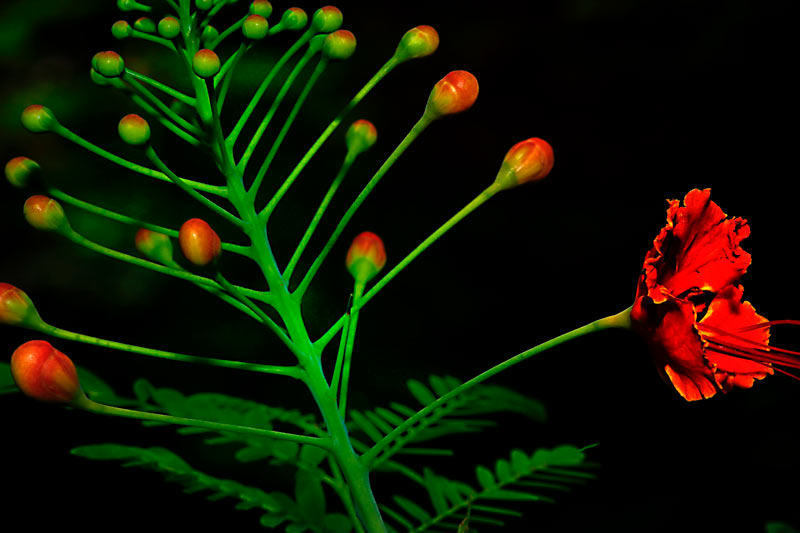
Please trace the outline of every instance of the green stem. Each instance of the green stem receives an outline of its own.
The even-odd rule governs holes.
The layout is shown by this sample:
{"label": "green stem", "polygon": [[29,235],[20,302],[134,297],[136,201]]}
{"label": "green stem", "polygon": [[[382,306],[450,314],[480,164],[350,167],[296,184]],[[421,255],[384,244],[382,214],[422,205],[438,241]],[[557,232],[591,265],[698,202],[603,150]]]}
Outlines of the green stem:
{"label": "green stem", "polygon": [[94,413],[180,425],[206,428],[217,431],[247,434],[320,447],[326,450],[330,450],[330,443],[328,439],[249,427],[173,416],[121,408],[100,404],[82,396],[72,404],[77,407]]}
{"label": "green stem", "polygon": [[242,222],[239,218],[199,193],[191,187],[181,178],[174,174],[158,156],[152,146],[148,144],[145,152],[148,158],[176,184],[180,188],[192,197],[205,206],[238,227],[241,227]]}
{"label": "green stem", "polygon": [[379,70],[362,88],[336,117],[332,121],[326,128],[320,136],[304,155],[266,207],[262,210],[259,216],[264,220],[268,219],[272,212],[305,167],[325,142],[354,107],[399,63],[393,57],[382,66]]}
{"label": "green stem", "polygon": [[[89,151],[114,163],[134,172],[162,181],[171,182],[172,180],[164,173],[133,163],[111,153],[93,144],[72,132],[62,125],[58,124],[51,130],[57,134]],[[216,186],[185,179],[181,179],[185,184],[193,189],[213,194],[222,197],[226,197],[227,193],[224,187]]]}
{"label": "green stem", "polygon": [[[247,165],[252,155],[280,105],[288,92],[305,66],[318,51],[318,47],[310,47],[297,63],[284,81],[278,93],[273,100],[271,106],[254,133],[237,165],[239,172],[244,174]],[[310,89],[309,83],[313,84],[321,73],[318,67],[306,83],[306,88]],[[308,93],[305,89],[298,100],[300,104]],[[263,175],[267,169],[262,165],[264,172],[259,171],[259,175],[263,180]],[[273,143],[273,149],[281,141],[279,136],[274,145]],[[271,151],[267,158],[268,162],[275,153]],[[287,120],[292,120],[291,114]],[[256,194],[250,194],[251,199]]]}
{"label": "green stem", "polygon": [[200,136],[204,133],[198,128],[176,113],[168,106],[134,78],[124,75],[123,78],[131,87],[152,104],[166,117],[185,130],[195,136]]}
{"label": "green stem", "polygon": [[438,407],[458,395],[470,389],[502,371],[507,369],[535,355],[566,342],[594,332],[610,328],[630,328],[630,308],[621,312],[595,321],[549,340],[512,357],[487,370],[438,398],[407,419],[368,450],[361,458],[363,464],[369,468],[378,457],[380,453],[405,431]]}
{"label": "green stem", "polygon": [[[351,311],[350,319],[346,333],[346,341],[342,371],[341,389],[339,395],[339,410],[341,418],[346,420],[346,410],[352,355],[359,313],[357,308]],[[354,293],[354,302],[357,302],[362,297],[364,288],[364,281],[357,280],[355,284]]]}
{"label": "green stem", "polygon": [[130,94],[132,101],[154,117],[167,129],[180,138],[193,146],[197,146],[201,144],[200,140],[185,131],[175,124],[147,102],[144,98],[136,94]]}
{"label": "green stem", "polygon": [[177,51],[173,42],[167,39],[134,29],[132,29],[131,37],[149,41],[161,45],[174,52],[178,52]]}
{"label": "green stem", "polygon": [[188,355],[161,350],[148,348],[94,337],[69,331],[47,324],[40,331],[62,339],[143,355],[170,360],[231,369],[238,369],[256,372],[288,376],[300,380],[301,372],[297,366],[280,366],[256,364],[245,362]]}
{"label": "green stem", "polygon": [[229,36],[235,31],[241,28],[244,22],[249,15],[246,15],[220,33],[218,37],[211,43],[206,47],[209,49],[214,50],[223,40]]}
{"label": "green stem", "polygon": [[228,136],[226,141],[229,146],[233,146],[238,138],[247,121],[250,117],[267,89],[275,77],[283,67],[299,49],[309,41],[314,34],[306,31],[284,54],[273,67],[266,77],[259,86],[245,110]]}
{"label": "green stem", "polygon": [[[350,312],[352,299],[352,295],[349,303],[348,301],[348,308],[345,315],[345,319],[336,359],[334,370],[331,381],[331,390],[338,394],[341,378],[342,367],[344,363],[345,352],[347,341],[347,333],[350,323]],[[316,344],[314,349],[317,349]],[[322,353],[321,351],[316,353]]]}
{"label": "green stem", "polygon": [[220,79],[222,79],[222,86],[218,92],[217,101],[217,111],[221,113],[231,81],[233,77],[233,73],[243,55],[251,48],[252,44],[248,44],[242,43],[239,49],[234,53],[232,57],[228,59],[222,67],[220,72],[214,79],[214,88],[216,89]]}
{"label": "green stem", "polygon": [[336,483],[333,487],[337,494],[340,498],[357,533],[364,533],[364,529],[357,515],[356,510],[340,469],[338,465],[329,454],[328,459],[329,465],[334,475],[334,479]]}
{"label": "green stem", "polygon": [[126,67],[124,75],[129,77],[148,84],[160,90],[166,94],[176,99],[189,106],[194,107],[196,103],[196,99],[143,74],[137,72],[127,68]]}
{"label": "green stem", "polygon": [[313,235],[338,188],[352,165],[355,159],[348,154],[325,195],[309,225],[283,273],[283,277],[289,282],[296,266],[299,260]]}
{"label": "green stem", "polygon": [[319,268],[337,241],[349,221],[360,206],[386,173],[404,152],[433,120],[425,114],[414,126],[374,175],[351,205],[342,218],[317,258],[311,266],[294,293],[295,298],[301,300]]}

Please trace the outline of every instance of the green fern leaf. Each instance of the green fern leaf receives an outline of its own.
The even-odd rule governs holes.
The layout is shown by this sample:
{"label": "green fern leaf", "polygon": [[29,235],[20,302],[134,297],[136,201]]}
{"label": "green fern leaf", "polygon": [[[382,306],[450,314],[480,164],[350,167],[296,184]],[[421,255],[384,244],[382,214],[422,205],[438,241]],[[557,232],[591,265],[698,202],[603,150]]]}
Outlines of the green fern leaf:
{"label": "green fern leaf", "polygon": [[416,380],[412,379],[407,381],[407,387],[416,400],[418,401],[424,406],[429,404],[435,401],[437,397],[422,383]]}

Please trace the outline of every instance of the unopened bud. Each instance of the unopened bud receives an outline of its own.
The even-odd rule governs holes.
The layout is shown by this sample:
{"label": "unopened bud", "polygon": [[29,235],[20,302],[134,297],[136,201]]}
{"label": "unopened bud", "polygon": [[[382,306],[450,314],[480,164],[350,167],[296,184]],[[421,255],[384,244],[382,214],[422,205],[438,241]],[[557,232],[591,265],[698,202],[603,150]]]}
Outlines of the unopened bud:
{"label": "unopened bud", "polygon": [[156,33],[156,26],[155,22],[151,19],[147,17],[141,17],[134,21],[134,29],[142,32],[149,33]]}
{"label": "unopened bud", "polygon": [[210,9],[214,4],[214,0],[195,0],[195,6],[199,9],[205,11]]}
{"label": "unopened bud", "polygon": [[31,132],[36,133],[51,131],[58,123],[52,111],[48,108],[41,105],[35,104],[27,107],[22,113],[21,118],[23,126]]}
{"label": "unopened bud", "polygon": [[117,53],[113,51],[105,51],[94,54],[92,61],[92,68],[100,74],[108,78],[117,77],[121,75],[125,69],[125,64],[123,58]]}
{"label": "unopened bud", "polygon": [[144,145],[149,141],[151,133],[148,122],[143,118],[136,114],[128,114],[121,119],[118,125],[118,132],[121,139],[128,144],[136,146]]}
{"label": "unopened bud", "polygon": [[374,145],[377,140],[377,131],[374,125],[369,120],[359,119],[352,123],[348,129],[345,138],[348,151],[348,156],[354,157],[359,155]]}
{"label": "unopened bud", "polygon": [[19,156],[8,161],[5,166],[5,175],[10,184],[18,188],[24,188],[34,179],[38,177],[40,173],[40,167],[37,162],[29,158],[23,156]]}
{"label": "unopened bud", "polygon": [[119,20],[112,25],[111,31],[113,36],[117,39],[124,39],[129,37],[132,35],[133,29],[127,21],[123,20]]}
{"label": "unopened bud", "polygon": [[386,262],[386,254],[382,240],[375,234],[371,232],[363,232],[354,239],[348,251],[346,258],[346,267],[357,282],[365,283],[375,277],[384,266]]}
{"label": "unopened bud", "polygon": [[298,7],[293,7],[286,10],[283,14],[279,23],[284,28],[288,30],[298,31],[304,28],[308,22],[308,17],[305,11]]}
{"label": "unopened bud", "polygon": [[547,176],[553,167],[554,161],[553,150],[549,143],[539,138],[534,137],[515,144],[506,154],[496,178],[494,182],[503,189],[511,188],[526,183],[540,180]]}
{"label": "unopened bud", "polygon": [[32,329],[40,329],[44,324],[31,300],[25,292],[15,286],[5,283],[0,283],[0,323],[10,325],[26,327]]}
{"label": "unopened bud", "polygon": [[48,342],[40,340],[34,340],[25,343],[15,350],[11,358],[11,371],[14,381],[25,395],[41,401],[55,403],[71,403],[83,395],[76,368],[70,359],[64,354],[56,349]]}
{"label": "unopened bud", "polygon": [[251,4],[249,9],[250,13],[261,16],[267,18],[272,14],[273,8],[271,4],[268,0],[254,0]]}
{"label": "unopened bud", "polygon": [[266,18],[260,15],[252,14],[247,17],[244,22],[242,28],[243,35],[248,39],[257,40],[263,39],[268,33],[269,25]]}
{"label": "unopened bud", "polygon": [[416,58],[424,57],[433,54],[437,49],[439,45],[439,36],[437,32],[432,26],[422,25],[411,29],[404,34],[400,41],[394,55],[395,59],[401,62]]}
{"label": "unopened bud", "polygon": [[166,235],[143,228],[140,228],[135,235],[135,245],[137,249],[142,255],[151,260],[163,264],[170,264],[173,260],[173,247],[170,238]]}
{"label": "unopened bud", "polygon": [[215,52],[209,49],[201,49],[194,55],[192,63],[193,69],[196,75],[202,78],[208,78],[216,75],[219,71],[221,66],[219,57]]}
{"label": "unopened bud", "polygon": [[342,13],[336,6],[326,6],[316,10],[312,17],[311,26],[316,33],[329,33],[339,29],[342,25],[343,17]]}
{"label": "unopened bud", "polygon": [[353,33],[347,30],[338,30],[329,34],[324,38],[323,51],[323,55],[329,59],[338,60],[345,60],[352,56],[356,48],[356,39]]}
{"label": "unopened bud", "polygon": [[221,242],[219,237],[213,229],[203,220],[196,217],[185,222],[181,227],[179,231],[179,243],[184,256],[192,263],[198,266],[205,266],[215,261],[219,256],[221,252]]}
{"label": "unopened bud", "polygon": [[25,218],[30,225],[37,229],[44,231],[54,231],[68,228],[69,226],[65,213],[61,205],[55,200],[46,196],[40,195],[35,195],[27,199],[24,205],[23,211]]}
{"label": "unopened bud", "polygon": [[425,112],[430,118],[438,118],[444,115],[460,113],[470,108],[477,99],[479,88],[477,80],[474,75],[466,71],[460,70],[451,72],[435,84],[429,96]]}
{"label": "unopened bud", "polygon": [[167,39],[172,39],[178,36],[181,30],[180,22],[175,18],[171,16],[168,16],[161,19],[158,24],[158,33],[163,37]]}

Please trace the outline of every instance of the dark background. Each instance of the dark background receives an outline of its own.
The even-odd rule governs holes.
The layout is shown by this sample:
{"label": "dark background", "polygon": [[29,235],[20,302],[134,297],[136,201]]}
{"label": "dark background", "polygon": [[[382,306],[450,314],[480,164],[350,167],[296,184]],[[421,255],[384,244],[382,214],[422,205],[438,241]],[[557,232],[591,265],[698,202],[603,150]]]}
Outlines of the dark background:
{"label": "dark background", "polygon": [[[380,142],[355,165],[333,210],[340,213],[421,114],[431,86],[451,69],[467,69],[478,77],[482,92],[473,110],[432,125],[393,168],[359,212],[308,293],[306,318],[314,335],[323,332],[343,311],[351,281],[341,262],[351,236],[368,229],[383,236],[391,265],[491,182],[509,146],[537,135],[554,145],[557,164],[547,181],[500,194],[432,247],[366,307],[360,322],[350,405],[363,409],[397,400],[411,404],[404,381],[437,372],[466,379],[524,349],[631,304],[642,259],[663,223],[666,198],[680,198],[693,187],[713,187],[713,198],[727,213],[749,219],[753,235],[744,243],[754,260],[745,279],[746,297],[769,319],[797,318],[796,121],[796,46],[789,2],[711,1],[562,0],[467,7],[463,2],[338,3],[359,43],[355,57],[325,72],[273,168],[282,177],[341,107],[391,54],[402,33],[417,24],[433,24],[443,40],[435,56],[399,66],[350,117],[373,120]],[[525,521],[509,521],[507,531],[761,531],[770,519],[800,524],[796,485],[800,468],[796,426],[800,384],[785,376],[773,376],[748,389],[690,404],[660,380],[643,343],[631,333],[613,331],[570,342],[493,379],[545,402],[551,418],[545,425],[503,416],[497,429],[453,440],[457,457],[432,461],[438,472],[474,482],[473,464],[491,464],[515,447],[531,450],[563,443],[600,445],[589,452],[599,478],[550,505],[528,505]],[[3,72],[0,130],[3,162],[19,154],[38,159],[49,179],[76,196],[174,228],[189,217],[207,215],[171,187],[125,171],[50,135],[30,135],[19,124],[19,113],[30,103],[48,104],[67,128],[142,164],[145,157],[116,138],[116,121],[137,108],[121,95],[91,84],[87,72],[95,51],[117,49],[132,67],[181,86],[179,66],[150,42],[114,40],[108,29],[120,16],[112,2],[6,1],[0,9],[0,56]],[[259,531],[257,512],[236,512],[228,501],[209,503],[152,473],[71,457],[71,446],[100,442],[169,447],[207,473],[270,488],[266,464],[234,464],[228,447],[204,448],[199,439],[176,437],[172,430],[38,405],[19,395],[2,397],[3,509],[9,517],[22,514],[38,529],[74,524],[93,532],[116,525]],[[28,191],[0,188],[0,279],[25,289],[47,321],[73,331],[186,353],[280,363],[289,362],[282,346],[212,297],[185,283],[109,260],[27,227],[20,212]],[[188,393],[218,391],[286,407],[313,407],[307,392],[274,379],[191,367],[56,340],[54,345],[128,395],[138,376]],[[341,130],[302,175],[273,218],[270,238],[280,262],[286,261],[343,155]],[[230,117],[291,39],[259,44],[242,66],[226,110]],[[154,122],[154,144],[179,174],[215,181],[209,162],[163,132]],[[74,227],[97,241],[122,250],[133,251],[131,231],[67,209]],[[29,331],[1,328],[0,351],[7,354],[32,337]],[[238,282],[258,286],[254,269],[227,258],[224,266]],[[379,497],[414,489],[378,473],[372,480]],[[795,347],[800,338],[790,327],[773,331],[774,344]],[[242,242],[223,222],[207,217],[225,239]],[[242,0],[227,12],[233,21],[248,5]],[[276,2],[273,23],[287,5]],[[319,5],[299,2],[310,14]]]}

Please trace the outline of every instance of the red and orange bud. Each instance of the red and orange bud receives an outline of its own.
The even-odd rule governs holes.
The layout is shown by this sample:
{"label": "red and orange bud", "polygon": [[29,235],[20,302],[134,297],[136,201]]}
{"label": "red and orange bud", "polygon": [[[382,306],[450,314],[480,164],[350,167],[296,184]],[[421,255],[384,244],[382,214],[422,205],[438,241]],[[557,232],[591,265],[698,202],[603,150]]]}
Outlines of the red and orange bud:
{"label": "red and orange bud", "polygon": [[305,11],[298,7],[293,7],[286,10],[283,14],[279,23],[279,25],[285,29],[295,31],[303,29],[306,25],[308,21],[308,17]]}
{"label": "red and orange bud", "polygon": [[0,323],[10,325],[20,326],[39,330],[44,324],[31,300],[25,292],[15,286],[5,283],[0,283]]}
{"label": "red and orange bud", "polygon": [[445,115],[460,113],[470,108],[477,99],[479,88],[477,80],[471,73],[461,70],[451,72],[434,85],[429,97],[424,113],[431,118],[438,118]]}
{"label": "red and orange bud", "polygon": [[312,17],[311,26],[313,30],[319,33],[329,33],[339,29],[342,25],[343,17],[342,13],[336,6],[326,6],[316,10]]}
{"label": "red and orange bud", "polygon": [[105,51],[94,54],[92,61],[92,68],[100,74],[108,78],[117,77],[121,75],[125,69],[125,64],[123,58],[117,53],[113,51]]}
{"label": "red and orange bud", "polygon": [[151,133],[148,122],[143,118],[136,114],[128,114],[121,119],[118,125],[118,132],[121,139],[128,144],[135,146],[145,145],[149,140]]}
{"label": "red and orange bud", "polygon": [[325,36],[323,47],[323,55],[329,59],[338,60],[345,60],[352,56],[355,51],[356,45],[356,39],[353,33],[347,30],[338,30]]}
{"label": "red and orange bud", "polygon": [[375,234],[371,232],[362,232],[353,241],[348,251],[346,258],[346,267],[358,283],[366,283],[376,276],[386,263],[386,254],[382,240]]}
{"label": "red and orange bud", "polygon": [[23,188],[27,186],[31,180],[36,179],[39,175],[40,171],[40,167],[38,163],[31,159],[23,156],[19,156],[8,161],[5,166],[5,175],[10,184],[18,188]]}
{"label": "red and orange bud", "polygon": [[31,132],[36,133],[51,131],[58,123],[52,111],[48,108],[41,105],[36,104],[26,107],[22,114],[21,119],[23,126]]}
{"label": "red and orange bud", "polygon": [[26,200],[23,210],[25,218],[30,225],[37,229],[45,231],[54,231],[68,229],[69,225],[64,211],[61,205],[55,200],[43,195],[35,195]]}
{"label": "red and orange bud", "polygon": [[158,26],[158,33],[163,37],[167,39],[172,39],[178,36],[181,30],[180,22],[175,18],[171,16],[166,16],[159,21]]}
{"label": "red and orange bud", "polygon": [[25,343],[15,350],[11,358],[11,371],[14,381],[24,394],[35,399],[46,402],[70,403],[83,396],[75,366],[67,356],[53,347],[50,343],[40,340],[34,340]]}
{"label": "red and orange bud", "polygon": [[248,39],[259,40],[267,36],[269,28],[269,24],[264,16],[253,14],[247,17],[244,22],[242,28],[243,35]]}
{"label": "red and orange bud", "polygon": [[373,146],[377,140],[377,130],[371,122],[363,119],[359,119],[352,123],[348,129],[346,135],[346,143],[348,151],[348,157],[354,157],[359,155]]}
{"label": "red and orange bud", "polygon": [[541,180],[549,174],[554,164],[553,150],[549,143],[539,138],[533,137],[515,144],[506,154],[494,183],[502,189],[508,189],[526,183]]}
{"label": "red and orange bud", "polygon": [[192,62],[192,66],[196,75],[202,78],[208,78],[214,76],[219,72],[221,65],[219,57],[213,50],[207,49],[202,49],[195,53]]}
{"label": "red and orange bud", "polygon": [[422,25],[411,29],[405,33],[401,39],[395,52],[394,57],[397,61],[401,62],[416,58],[424,57],[433,54],[437,49],[439,45],[439,36],[437,32],[432,26]]}
{"label": "red and orange bud", "polygon": [[156,33],[156,26],[155,22],[151,19],[147,17],[141,17],[134,21],[134,29],[142,32],[149,33]]}
{"label": "red and orange bud", "polygon": [[143,228],[140,228],[135,235],[135,245],[137,249],[142,255],[151,260],[163,264],[171,264],[173,261],[173,247],[170,238],[166,235]]}
{"label": "red and orange bud", "polygon": [[113,36],[117,39],[124,39],[129,37],[133,34],[133,29],[127,21],[123,20],[120,20],[115,22],[112,26],[111,31]]}
{"label": "red and orange bud", "polygon": [[179,231],[179,243],[184,256],[192,263],[198,266],[207,266],[216,260],[219,256],[221,252],[221,242],[219,237],[215,231],[203,220],[198,218],[194,218],[185,222],[181,227]]}
{"label": "red and orange bud", "polygon": [[273,8],[271,4],[268,0],[254,0],[251,4],[249,9],[251,14],[258,15],[267,18],[272,14]]}

